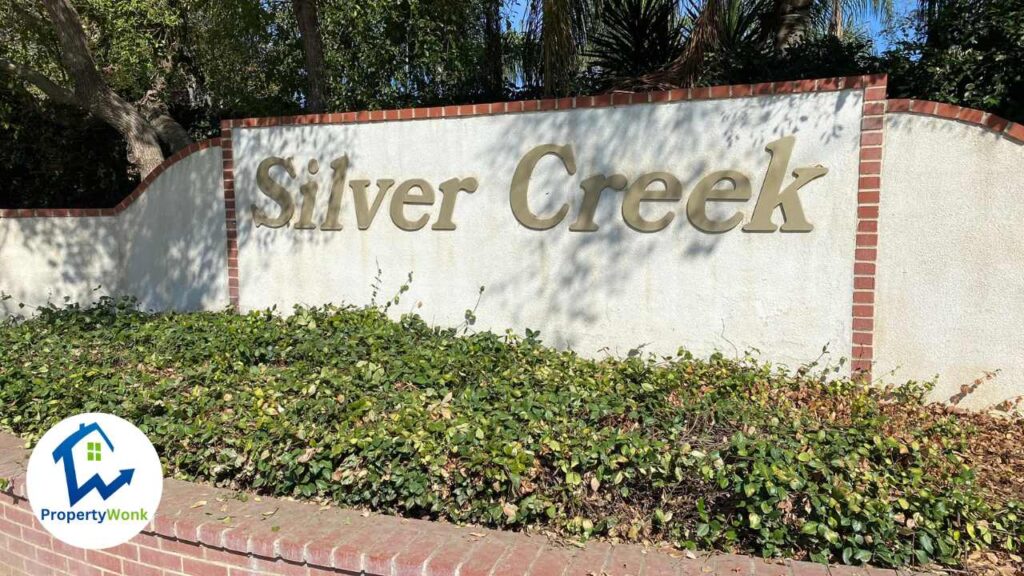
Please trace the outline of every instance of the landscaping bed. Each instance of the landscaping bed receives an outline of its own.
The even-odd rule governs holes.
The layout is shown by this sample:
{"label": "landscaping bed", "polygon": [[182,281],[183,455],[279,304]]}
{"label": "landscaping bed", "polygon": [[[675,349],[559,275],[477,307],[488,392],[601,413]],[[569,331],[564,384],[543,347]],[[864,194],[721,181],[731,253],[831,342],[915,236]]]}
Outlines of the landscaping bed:
{"label": "landscaping bed", "polygon": [[57,421],[81,411],[112,412],[137,424],[157,446],[167,475],[229,487],[410,516],[546,532],[571,541],[594,537],[858,564],[1020,567],[1024,527],[1024,420],[980,414],[959,414],[921,400],[928,387],[917,383],[882,390],[838,377],[846,368],[807,367],[794,375],[748,358],[674,356],[592,360],[541,345],[538,335],[474,333],[471,313],[462,329],[435,329],[411,314],[391,321],[383,307],[298,309],[287,318],[271,313],[145,314],[128,301],[105,300],[92,308],[41,309],[32,320],[0,324],[0,425],[32,442]]}

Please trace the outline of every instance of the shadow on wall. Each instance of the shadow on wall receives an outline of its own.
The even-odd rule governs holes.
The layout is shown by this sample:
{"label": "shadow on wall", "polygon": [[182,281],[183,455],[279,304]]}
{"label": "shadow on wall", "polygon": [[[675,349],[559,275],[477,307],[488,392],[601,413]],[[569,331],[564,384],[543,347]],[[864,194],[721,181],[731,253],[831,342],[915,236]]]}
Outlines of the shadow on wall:
{"label": "shadow on wall", "polygon": [[[0,219],[0,292],[10,297],[0,304],[0,313],[28,316],[34,308],[48,304],[60,306],[67,302],[90,303],[102,296],[135,296],[144,310],[189,310],[219,308],[227,305],[225,232],[220,147],[207,147],[168,166],[128,208],[111,217],[43,217]],[[29,312],[19,306],[23,302]]]}
{"label": "shadow on wall", "polygon": [[[658,351],[674,351],[679,344],[702,352],[727,346],[767,348],[780,341],[790,359],[815,359],[825,344],[845,355],[849,347],[857,173],[862,90],[769,96],[350,125],[237,128],[234,142],[243,310],[278,304],[366,303],[379,265],[385,277],[384,295],[392,294],[410,271],[416,275],[407,299],[424,303],[417,311],[433,324],[461,324],[465,308],[472,308],[480,285],[486,287],[478,312],[479,326],[499,330],[540,329],[549,343],[593,354],[599,340],[613,340],[612,354],[622,354],[656,340]],[[311,156],[322,166],[315,222],[323,222],[330,179],[325,166],[344,153],[351,156],[349,178],[423,178],[435,185],[450,177],[478,177],[480,189],[457,202],[454,231],[398,231],[387,218],[390,190],[369,230],[357,231],[351,219],[351,191],[345,190],[343,231],[253,228],[250,211],[254,203],[276,214],[274,203],[254,192],[255,163],[269,155],[295,158],[296,180],[274,173],[298,200],[298,186],[313,178],[303,169]],[[707,234],[694,229],[685,215],[686,198],[701,177],[715,170],[738,169],[751,177],[752,199],[740,208],[749,217],[771,157],[765,145],[786,136],[797,136],[797,145],[785,182],[794,166],[826,162],[833,174],[806,191],[817,234]],[[605,192],[596,214],[597,232],[572,232],[567,229],[579,214],[579,181],[593,174],[622,173],[629,182],[650,171],[667,171],[683,183],[683,201],[643,207],[645,218],[671,209],[676,217],[666,230],[648,235],[625,226],[620,215],[622,192]],[[568,177],[555,159],[547,158],[531,180],[530,204],[536,213],[551,214],[567,201],[571,208],[562,223],[547,231],[528,230],[516,222],[509,208],[508,184],[519,160],[531,147],[549,143],[573,145],[578,171]],[[792,320],[808,295],[827,307],[809,310],[810,325]],[[712,219],[730,215],[738,205],[709,203]],[[412,209],[437,219],[438,203],[429,209]],[[807,264],[827,261],[827,268],[808,271]]]}

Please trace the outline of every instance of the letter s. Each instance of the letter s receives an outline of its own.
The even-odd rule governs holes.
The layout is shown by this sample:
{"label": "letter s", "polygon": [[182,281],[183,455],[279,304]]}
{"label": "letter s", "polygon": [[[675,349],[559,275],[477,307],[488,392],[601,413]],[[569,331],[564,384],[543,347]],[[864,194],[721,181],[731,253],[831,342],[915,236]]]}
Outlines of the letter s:
{"label": "letter s", "polygon": [[260,191],[280,206],[280,214],[274,218],[269,217],[262,209],[254,205],[251,208],[251,213],[256,226],[266,226],[272,228],[277,228],[287,225],[294,212],[294,201],[288,190],[273,180],[270,176],[270,169],[276,166],[282,166],[293,180],[297,175],[291,158],[287,159],[276,157],[268,157],[261,162],[257,169],[257,185]]}

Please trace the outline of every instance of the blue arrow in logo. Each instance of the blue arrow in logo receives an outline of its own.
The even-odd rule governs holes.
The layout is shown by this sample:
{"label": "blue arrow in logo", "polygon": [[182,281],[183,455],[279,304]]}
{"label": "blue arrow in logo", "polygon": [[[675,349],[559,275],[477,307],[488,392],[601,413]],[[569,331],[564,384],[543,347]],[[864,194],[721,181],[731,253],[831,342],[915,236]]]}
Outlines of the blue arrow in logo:
{"label": "blue arrow in logo", "polygon": [[79,485],[77,480],[72,449],[82,440],[93,432],[98,432],[111,451],[114,451],[114,447],[105,433],[96,422],[89,424],[80,424],[80,428],[63,441],[53,452],[54,463],[63,461],[70,504],[72,507],[94,489],[105,500],[115,493],[124,486],[130,484],[134,473],[134,469],[121,469],[117,478],[108,484],[98,474],[94,475],[83,484]]}

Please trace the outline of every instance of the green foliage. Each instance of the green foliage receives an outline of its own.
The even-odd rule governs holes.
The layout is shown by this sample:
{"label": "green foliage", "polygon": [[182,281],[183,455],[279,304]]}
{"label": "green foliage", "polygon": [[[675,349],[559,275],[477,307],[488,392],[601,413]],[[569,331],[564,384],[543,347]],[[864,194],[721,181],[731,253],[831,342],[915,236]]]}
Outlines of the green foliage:
{"label": "green foliage", "polygon": [[924,98],[991,111],[1013,120],[1024,121],[1024,4],[1018,0],[949,0],[932,3],[933,9],[928,18],[906,21],[901,28],[905,32],[894,49],[885,55],[885,68],[890,74],[890,96]]}
{"label": "green foliage", "polygon": [[682,29],[676,0],[605,0],[601,5],[598,17],[597,29],[590,37],[586,54],[591,60],[590,64],[599,83],[606,86],[628,79],[635,78],[660,69],[671,61],[682,49]]}
{"label": "green foliage", "polygon": [[32,441],[61,418],[84,411],[108,411],[135,422],[154,442],[169,474],[231,487],[401,514],[518,529],[543,526],[571,537],[611,536],[628,540],[665,541],[684,547],[747,550],[770,556],[804,554],[820,560],[898,565],[936,561],[954,565],[971,549],[1019,549],[1024,529],[1022,504],[986,496],[961,453],[971,428],[956,416],[925,411],[914,389],[900,396],[805,370],[795,377],[749,359],[695,358],[684,352],[669,358],[587,359],[543,346],[534,331],[524,337],[430,327],[414,314],[391,321],[383,308],[298,308],[287,318],[269,312],[140,314],[130,301],[104,300],[94,307],[43,308],[33,320],[9,321],[0,328],[0,425]]}

